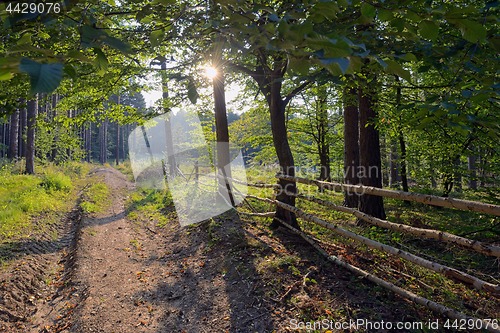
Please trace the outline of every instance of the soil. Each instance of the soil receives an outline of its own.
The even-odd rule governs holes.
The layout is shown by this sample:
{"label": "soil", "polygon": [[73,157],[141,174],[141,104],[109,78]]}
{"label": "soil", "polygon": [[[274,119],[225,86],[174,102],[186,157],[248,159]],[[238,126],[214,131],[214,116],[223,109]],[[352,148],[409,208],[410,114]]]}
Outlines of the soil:
{"label": "soil", "polygon": [[291,321],[318,320],[332,315],[345,321],[363,318],[379,321],[426,321],[438,319],[436,315],[403,299],[326,262],[312,247],[300,238],[281,229],[271,232],[267,226],[248,221],[231,212],[226,213],[209,221],[187,227],[181,227],[175,221],[161,228],[153,221],[135,221],[127,218],[129,194],[136,188],[125,176],[113,168],[103,167],[93,171],[91,177],[99,177],[111,190],[111,203],[105,212],[89,216],[76,209],[64,217],[58,227],[60,238],[54,241],[42,240],[19,245],[19,258],[0,274],[0,332],[260,332],[291,332]]}

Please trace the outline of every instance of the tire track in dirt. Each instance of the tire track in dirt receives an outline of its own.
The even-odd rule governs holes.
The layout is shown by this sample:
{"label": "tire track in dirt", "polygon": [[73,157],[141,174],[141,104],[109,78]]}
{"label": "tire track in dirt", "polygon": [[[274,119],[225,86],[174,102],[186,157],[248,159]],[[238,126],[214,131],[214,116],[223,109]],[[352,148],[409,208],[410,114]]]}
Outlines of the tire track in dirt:
{"label": "tire track in dirt", "polygon": [[34,221],[36,227],[44,227],[43,232],[21,239],[14,243],[4,243],[0,250],[1,256],[7,259],[10,263],[6,270],[0,273],[0,332],[19,332],[32,331],[34,322],[43,315],[43,309],[56,305],[51,298],[58,293],[69,278],[68,272],[64,268],[64,263],[69,257],[74,244],[72,244],[74,238],[77,233],[81,212],[76,208],[63,215],[58,223],[43,224],[39,221]]}

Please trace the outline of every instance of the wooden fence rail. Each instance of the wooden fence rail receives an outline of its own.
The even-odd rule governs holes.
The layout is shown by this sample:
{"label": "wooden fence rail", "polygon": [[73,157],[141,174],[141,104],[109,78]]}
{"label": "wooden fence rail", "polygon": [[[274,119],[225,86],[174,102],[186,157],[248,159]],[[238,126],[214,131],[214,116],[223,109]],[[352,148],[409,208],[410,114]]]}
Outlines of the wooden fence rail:
{"label": "wooden fence rail", "polygon": [[[419,257],[410,253],[365,237],[326,222],[297,208],[273,199],[262,198],[254,195],[247,195],[247,199],[254,199],[266,202],[294,213],[299,217],[328,229],[340,235],[362,243],[369,247],[389,253],[430,270],[438,272],[456,281],[477,289],[486,291],[495,297],[500,297],[500,286],[482,280],[469,274],[441,264]],[[331,190],[370,194],[417,202],[444,207],[473,211],[500,216],[500,206],[464,200],[437,197],[435,196],[354,185],[346,185],[312,180],[278,174],[276,178],[312,185]],[[352,214],[361,219],[378,226],[427,238],[443,241],[472,249],[484,254],[500,257],[500,247],[472,240],[441,231],[418,228],[390,222],[373,217],[354,209],[336,205],[330,202],[301,194],[287,193],[300,199],[311,201],[339,211]],[[445,315],[449,318],[455,319],[481,321],[484,328],[491,332],[500,332],[498,328],[481,319],[471,317],[408,291],[328,254],[325,250],[304,233],[292,227],[285,222],[275,217],[273,212],[256,214],[255,212],[245,214],[256,216],[273,217],[279,220],[285,226],[303,238],[331,261],[363,277],[416,303],[427,307],[434,311]],[[278,186],[275,190],[283,190]]]}
{"label": "wooden fence rail", "polygon": [[310,214],[308,214],[297,208],[286,204],[279,201],[275,201],[275,204],[280,207],[294,213],[304,219],[328,229],[340,235],[354,240],[364,244],[371,248],[377,249],[397,256],[418,265],[428,269],[442,274],[466,285],[475,287],[476,289],[488,291],[498,297],[500,297],[500,286],[492,284],[465,273],[452,268],[417,256],[410,253],[382,243],[373,240],[341,228],[326,222]]}
{"label": "wooden fence rail", "polygon": [[371,216],[361,212],[355,209],[337,205],[327,201],[312,197],[303,195],[286,192],[289,195],[294,196],[297,198],[317,203],[321,205],[329,207],[339,211],[351,214],[374,225],[389,229],[414,235],[429,239],[434,239],[452,244],[459,245],[463,247],[477,251],[486,255],[500,257],[500,247],[482,242],[469,239],[445,232],[436,230],[418,228],[402,224],[394,223]]}
{"label": "wooden fence rail", "polygon": [[442,305],[438,303],[415,294],[399,287],[359,268],[343,261],[336,257],[329,254],[313,240],[303,232],[292,227],[285,222],[281,220],[279,221],[293,232],[300,236],[317,250],[331,262],[348,270],[353,273],[361,276],[374,283],[418,304],[425,306],[433,311],[444,315],[451,319],[464,320],[466,321],[471,320],[476,324],[476,327],[484,327],[490,332],[495,333],[499,333],[498,325],[491,325],[491,322],[487,322],[481,319],[468,316],[454,309]]}
{"label": "wooden fence rail", "polygon": [[424,204],[471,211],[500,216],[500,206],[472,201],[450,198],[446,198],[430,195],[377,188],[358,185],[343,184],[319,181],[285,175],[277,173],[276,178],[285,180],[298,182],[303,184],[314,185],[326,189],[337,191],[345,191],[362,194],[364,193],[374,195],[409,201],[419,202]]}

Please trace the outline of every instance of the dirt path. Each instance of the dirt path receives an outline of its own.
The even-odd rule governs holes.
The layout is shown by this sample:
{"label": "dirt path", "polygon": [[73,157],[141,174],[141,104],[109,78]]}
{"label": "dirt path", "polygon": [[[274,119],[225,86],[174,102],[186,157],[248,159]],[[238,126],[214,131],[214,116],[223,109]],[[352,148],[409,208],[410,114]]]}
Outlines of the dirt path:
{"label": "dirt path", "polygon": [[[3,299],[18,297],[16,317],[10,319],[0,298],[0,332],[185,332],[189,333],[212,332],[289,332],[292,319],[301,322],[329,318],[345,322],[361,318],[382,321],[425,321],[436,318],[433,314],[350,274],[346,271],[330,265],[310,246],[299,238],[280,229],[274,233],[254,222],[241,220],[236,214],[227,213],[203,223],[182,229],[176,221],[159,228],[154,221],[128,219],[127,199],[135,187],[123,174],[112,168],[98,168],[90,175],[109,185],[111,202],[105,212],[90,216],[72,213],[61,228],[68,230],[57,250],[33,255],[12,266],[10,282],[23,279],[21,290],[32,284],[20,297],[14,289],[4,293]],[[53,282],[42,283],[49,273]]]}
{"label": "dirt path", "polygon": [[50,302],[51,306],[40,309],[32,330],[85,332],[223,332],[227,330],[237,332],[265,332],[270,326],[270,316],[261,301],[257,301],[250,295],[255,288],[251,281],[234,276],[229,278],[226,272],[237,264],[209,250],[207,237],[187,237],[185,229],[172,224],[169,229],[157,228],[152,224],[136,224],[126,219],[125,204],[128,197],[127,192],[134,190],[134,185],[126,180],[125,176],[112,168],[101,168],[94,171],[94,177],[101,177],[110,188],[112,195],[112,203],[105,213],[83,218],[75,247],[65,260],[67,264],[66,289]]}

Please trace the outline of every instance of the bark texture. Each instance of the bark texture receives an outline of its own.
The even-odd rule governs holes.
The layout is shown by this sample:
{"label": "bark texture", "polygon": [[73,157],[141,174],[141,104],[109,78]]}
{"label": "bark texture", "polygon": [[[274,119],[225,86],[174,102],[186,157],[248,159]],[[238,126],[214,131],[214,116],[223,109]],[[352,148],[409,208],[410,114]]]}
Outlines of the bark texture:
{"label": "bark texture", "polygon": [[18,144],[19,132],[18,134],[19,128],[19,110],[17,110],[11,114],[10,119],[10,136],[9,157],[12,159],[17,159],[18,157]]}
{"label": "bark texture", "polygon": [[36,95],[28,102],[27,129],[26,157],[26,168],[25,172],[28,174],[35,174],[35,131],[36,119],[38,111],[38,94],[34,94]]}
{"label": "bark texture", "polygon": [[[343,109],[344,125],[344,183],[356,185],[360,183],[357,175],[359,164],[359,139],[357,95],[358,95],[356,88],[347,86],[344,90],[344,105]],[[346,191],[344,195],[344,205],[353,208],[358,208],[359,197],[354,193]]]}
{"label": "bark texture", "polygon": [[[377,116],[375,109],[376,88],[374,87],[375,81],[374,79],[370,82],[362,81],[358,91],[359,127],[360,174],[358,173],[360,182],[365,186],[369,186],[382,188],[381,157],[380,152],[379,133],[374,124],[376,120]],[[375,196],[367,194],[360,195],[359,209],[365,213],[385,220],[385,212],[383,204],[383,198],[379,196]]]}

